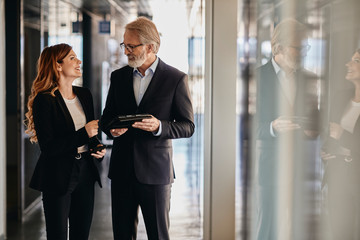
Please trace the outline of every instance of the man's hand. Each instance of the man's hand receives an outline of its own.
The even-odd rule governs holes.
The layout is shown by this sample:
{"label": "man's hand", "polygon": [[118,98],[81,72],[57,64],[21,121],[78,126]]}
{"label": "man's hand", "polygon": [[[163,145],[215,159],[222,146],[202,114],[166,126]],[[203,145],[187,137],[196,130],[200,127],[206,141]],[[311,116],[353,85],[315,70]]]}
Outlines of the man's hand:
{"label": "man's hand", "polygon": [[273,130],[277,133],[284,133],[289,132],[294,130],[299,129],[301,128],[299,124],[295,123],[288,119],[284,119],[283,117],[279,117],[272,122],[272,126]]}
{"label": "man's hand", "polygon": [[158,132],[160,124],[160,121],[156,118],[153,116],[150,118],[146,118],[144,119],[140,122],[135,122],[132,126],[132,127],[137,128],[142,130],[151,132],[155,133]]}

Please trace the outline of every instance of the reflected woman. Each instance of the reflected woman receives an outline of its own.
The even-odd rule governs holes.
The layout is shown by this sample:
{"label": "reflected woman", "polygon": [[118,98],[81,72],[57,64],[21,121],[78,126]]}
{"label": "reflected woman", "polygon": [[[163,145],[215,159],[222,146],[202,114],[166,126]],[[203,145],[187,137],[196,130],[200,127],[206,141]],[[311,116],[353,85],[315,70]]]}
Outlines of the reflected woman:
{"label": "reflected woman", "polygon": [[346,65],[347,69],[346,80],[352,83],[353,88],[349,90],[345,90],[335,96],[335,100],[331,106],[331,110],[329,128],[329,136],[327,146],[324,150],[322,158],[325,163],[325,169],[324,182],[328,187],[328,207],[330,228],[334,239],[358,239],[359,235],[360,205],[360,113],[360,49],[358,49]]}
{"label": "reflected woman", "polygon": [[33,83],[28,102],[28,111],[26,115],[27,132],[30,136],[30,141],[39,143],[41,152],[30,183],[31,188],[41,191],[46,223],[47,239],[66,240],[69,219],[69,239],[83,240],[88,239],[92,219],[94,202],[94,185],[97,180],[101,187],[97,164],[105,155],[106,149],[90,152],[95,146],[100,144],[96,137],[98,133],[98,120],[94,120],[93,98],[89,90],[81,87],[72,86],[73,81],[81,76],[80,66],[81,62],[77,57],[71,46],[64,44],[53,45],[43,50],[38,61],[38,71],[37,76]]}

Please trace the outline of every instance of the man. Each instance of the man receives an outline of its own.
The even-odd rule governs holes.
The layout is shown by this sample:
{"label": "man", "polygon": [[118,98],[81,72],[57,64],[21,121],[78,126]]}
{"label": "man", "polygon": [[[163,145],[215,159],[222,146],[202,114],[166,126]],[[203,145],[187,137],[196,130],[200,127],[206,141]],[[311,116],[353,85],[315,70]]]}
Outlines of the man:
{"label": "man", "polygon": [[[148,239],[169,239],[169,217],[171,185],[175,178],[172,159],[172,139],[191,137],[194,131],[193,112],[187,81],[187,75],[166,64],[156,56],[160,45],[160,39],[159,34],[153,22],[144,17],[140,17],[134,21],[126,25],[122,46],[128,58],[128,65],[111,73],[111,82],[105,108],[101,120],[101,128],[109,137],[114,138],[109,170],[109,178],[111,179],[112,213],[114,239],[136,239],[138,218],[138,208],[141,207],[144,220],[147,231]],[[106,126],[116,117],[120,115],[132,115],[141,113],[152,114],[151,118],[144,119],[140,122],[135,122],[130,128],[110,129]]]}
{"label": "man", "polygon": [[317,134],[318,102],[316,92],[316,75],[302,68],[302,60],[308,49],[305,26],[293,19],[288,19],[281,22],[275,27],[271,41],[273,57],[269,62],[257,69],[257,89],[255,125],[256,131],[256,147],[257,181],[256,190],[258,203],[256,235],[258,240],[271,239],[291,239],[291,215],[296,214],[291,207],[295,193],[305,193],[294,189],[299,182],[292,182],[295,176],[302,176],[304,166],[308,167],[308,163],[315,159],[308,159],[309,151],[307,147],[307,140],[315,138]]}

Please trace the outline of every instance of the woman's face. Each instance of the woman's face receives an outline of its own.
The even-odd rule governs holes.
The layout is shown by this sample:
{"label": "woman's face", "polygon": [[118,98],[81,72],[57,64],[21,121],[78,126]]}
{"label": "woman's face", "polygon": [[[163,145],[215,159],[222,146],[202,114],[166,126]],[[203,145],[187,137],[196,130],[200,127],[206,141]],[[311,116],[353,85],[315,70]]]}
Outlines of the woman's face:
{"label": "woman's face", "polygon": [[351,60],[346,65],[347,69],[347,73],[345,78],[350,81],[360,81],[360,54],[356,52],[353,56]]}
{"label": "woman's face", "polygon": [[77,57],[74,51],[72,49],[67,56],[63,59],[62,63],[60,63],[58,69],[60,73],[60,76],[66,78],[71,78],[69,79],[74,80],[77,78],[81,77],[82,75],[80,67],[81,62]]}

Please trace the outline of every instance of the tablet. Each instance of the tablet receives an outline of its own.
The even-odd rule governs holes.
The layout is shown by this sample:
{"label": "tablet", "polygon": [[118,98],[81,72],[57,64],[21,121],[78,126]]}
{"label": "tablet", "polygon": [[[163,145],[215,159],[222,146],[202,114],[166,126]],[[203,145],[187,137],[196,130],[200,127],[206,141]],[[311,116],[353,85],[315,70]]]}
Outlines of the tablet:
{"label": "tablet", "polygon": [[307,117],[297,116],[283,116],[279,118],[281,119],[288,120],[296,124],[299,124],[301,128],[306,129],[312,129],[314,125],[314,121],[311,119]]}
{"label": "tablet", "polygon": [[118,116],[111,121],[108,125],[107,129],[124,128],[132,127],[130,126],[135,122],[142,121],[142,119],[149,118],[150,118],[153,116],[149,114],[135,114],[133,115],[122,115]]}

